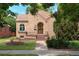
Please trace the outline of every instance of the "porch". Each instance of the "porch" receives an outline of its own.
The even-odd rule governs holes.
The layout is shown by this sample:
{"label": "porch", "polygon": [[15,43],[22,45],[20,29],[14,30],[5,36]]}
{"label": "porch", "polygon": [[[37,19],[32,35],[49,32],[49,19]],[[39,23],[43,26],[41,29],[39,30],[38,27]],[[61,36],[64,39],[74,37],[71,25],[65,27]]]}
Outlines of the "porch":
{"label": "porch", "polygon": [[43,41],[45,40],[46,41],[48,37],[48,35],[40,34],[36,34],[38,35],[27,35],[24,37],[25,36],[21,36],[18,38],[16,39],[23,40],[42,40],[40,41],[44,40]]}

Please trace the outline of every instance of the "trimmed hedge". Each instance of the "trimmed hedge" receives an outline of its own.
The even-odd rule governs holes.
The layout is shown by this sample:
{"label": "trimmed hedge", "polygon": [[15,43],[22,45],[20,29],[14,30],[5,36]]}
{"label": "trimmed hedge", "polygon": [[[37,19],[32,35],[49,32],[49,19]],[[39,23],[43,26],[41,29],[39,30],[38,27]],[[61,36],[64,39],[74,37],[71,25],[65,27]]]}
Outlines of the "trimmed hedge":
{"label": "trimmed hedge", "polygon": [[71,40],[68,47],[72,49],[79,49],[79,41],[77,40],[73,40],[72,42]]}
{"label": "trimmed hedge", "polygon": [[77,40],[73,40],[69,41],[62,39],[50,39],[52,40],[47,40],[46,43],[47,43],[47,47],[50,48],[62,49],[66,48],[71,49],[79,49],[79,41]]}
{"label": "trimmed hedge", "polygon": [[48,49],[49,48],[58,48],[56,49],[63,48],[68,48],[69,42],[69,41],[62,39],[64,40],[60,39],[50,39],[52,40],[48,40],[46,41]]}

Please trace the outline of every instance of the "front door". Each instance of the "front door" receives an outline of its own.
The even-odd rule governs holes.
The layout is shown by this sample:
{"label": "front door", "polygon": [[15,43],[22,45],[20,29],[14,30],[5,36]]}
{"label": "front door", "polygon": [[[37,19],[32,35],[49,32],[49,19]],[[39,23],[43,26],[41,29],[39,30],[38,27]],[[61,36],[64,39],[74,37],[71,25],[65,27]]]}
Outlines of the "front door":
{"label": "front door", "polygon": [[38,26],[38,34],[43,34],[43,23],[39,22],[41,23],[38,23],[37,28]]}

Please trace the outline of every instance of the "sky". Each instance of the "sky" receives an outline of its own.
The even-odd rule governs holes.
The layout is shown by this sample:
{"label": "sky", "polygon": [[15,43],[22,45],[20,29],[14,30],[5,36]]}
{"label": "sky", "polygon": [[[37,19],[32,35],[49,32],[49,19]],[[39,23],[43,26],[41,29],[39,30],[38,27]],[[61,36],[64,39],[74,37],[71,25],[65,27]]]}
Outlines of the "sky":
{"label": "sky", "polygon": [[[26,12],[27,6],[21,5],[22,4],[18,5],[14,5],[11,7],[9,7],[9,11],[10,10],[15,13],[20,14],[26,14]],[[58,5],[56,3],[55,5],[51,7],[51,8],[53,12],[53,13],[57,11],[57,9]]]}
{"label": "sky", "polygon": [[54,4],[56,5],[52,6],[53,12],[57,12],[58,8],[58,4]]}

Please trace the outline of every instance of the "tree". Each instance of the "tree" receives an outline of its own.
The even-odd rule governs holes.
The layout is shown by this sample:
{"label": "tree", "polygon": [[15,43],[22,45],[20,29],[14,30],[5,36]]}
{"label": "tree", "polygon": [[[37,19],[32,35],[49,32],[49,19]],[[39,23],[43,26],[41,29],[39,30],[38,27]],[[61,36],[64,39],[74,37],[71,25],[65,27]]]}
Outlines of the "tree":
{"label": "tree", "polygon": [[12,16],[6,16],[8,17],[4,17],[4,22],[5,20],[6,24],[10,26],[12,32],[15,32],[16,30],[16,19]]}
{"label": "tree", "polygon": [[26,5],[28,5],[31,7],[28,7],[28,10],[34,15],[40,10],[46,10],[46,12],[48,8],[54,5],[55,4],[49,3],[36,3],[32,4],[34,3],[30,3]]}
{"label": "tree", "polygon": [[[79,15],[79,4],[72,4],[66,3],[68,4],[59,4],[58,11],[58,13],[56,21],[54,25],[55,25],[54,30],[55,28],[56,37],[59,38],[71,40],[76,39],[73,37],[77,34],[78,30],[77,32],[78,28],[78,23],[79,19],[78,21]],[[79,38],[78,37],[78,39],[79,39]]]}
{"label": "tree", "polygon": [[[65,4],[61,3],[63,4],[59,4],[58,13],[58,18],[60,19],[64,18],[62,19],[68,19],[72,21],[79,21],[78,18],[79,20],[79,4],[75,4],[73,3],[71,4],[67,3]],[[57,20],[58,20],[58,19],[57,18]]]}
{"label": "tree", "polygon": [[[9,6],[12,6],[15,5],[15,4],[12,3],[10,4],[10,3],[5,3],[5,4],[4,3],[0,3],[0,27],[3,27],[3,24],[7,23],[4,21],[4,19],[2,19],[9,14],[7,13],[7,9],[9,8]],[[16,5],[17,5],[17,4]]]}
{"label": "tree", "polygon": [[8,15],[16,16],[18,14],[11,12],[13,11],[9,10],[7,12]]}

